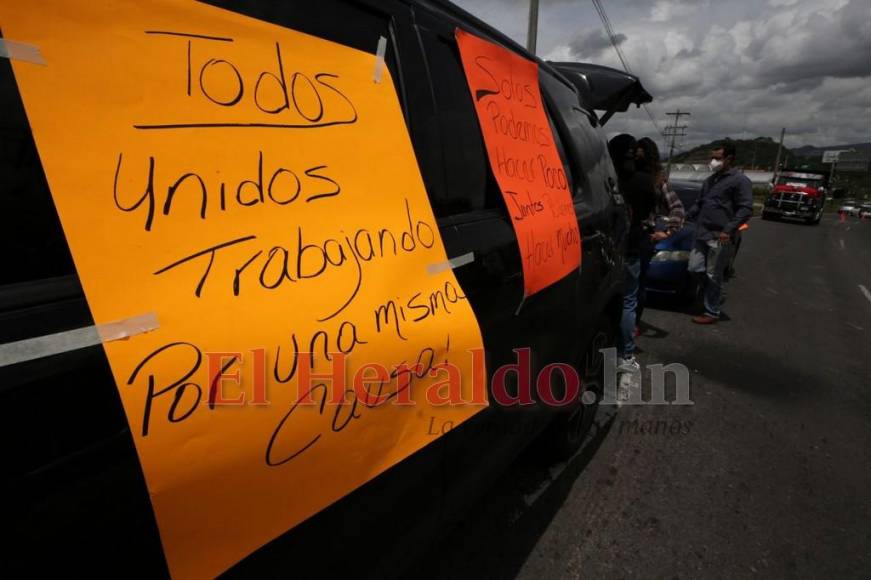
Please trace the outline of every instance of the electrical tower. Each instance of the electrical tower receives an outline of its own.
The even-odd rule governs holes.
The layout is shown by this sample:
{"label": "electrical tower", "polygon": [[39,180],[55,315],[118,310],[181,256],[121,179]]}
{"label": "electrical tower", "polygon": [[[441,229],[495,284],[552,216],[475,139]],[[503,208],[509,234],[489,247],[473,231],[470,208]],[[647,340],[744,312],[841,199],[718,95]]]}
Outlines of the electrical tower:
{"label": "electrical tower", "polygon": [[674,153],[676,138],[686,136],[686,130],[688,126],[679,124],[681,117],[686,116],[691,116],[691,112],[683,111],[678,109],[674,112],[667,112],[666,115],[674,117],[674,123],[666,127],[664,134],[666,137],[671,139],[670,143],[666,175],[670,177],[670,171],[672,159]]}

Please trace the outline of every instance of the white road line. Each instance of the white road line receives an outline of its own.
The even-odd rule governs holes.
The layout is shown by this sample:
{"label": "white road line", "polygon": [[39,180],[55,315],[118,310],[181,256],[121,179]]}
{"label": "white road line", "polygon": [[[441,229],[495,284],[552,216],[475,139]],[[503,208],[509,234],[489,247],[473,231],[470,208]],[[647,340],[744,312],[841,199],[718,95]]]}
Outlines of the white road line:
{"label": "white road line", "polygon": [[860,290],[869,301],[870,303],[871,301],[871,291],[870,291],[863,285],[861,284],[858,286]]}
{"label": "white road line", "polygon": [[777,295],[779,294],[779,292],[772,288],[768,287],[766,287],[766,290],[772,294]]}
{"label": "white road line", "polygon": [[845,245],[843,239],[839,239],[840,246],[841,250],[843,250],[845,249]]}
{"label": "white road line", "polygon": [[849,322],[846,323],[846,324],[851,327],[857,330],[861,330],[860,331],[864,330],[863,327],[859,326]]}

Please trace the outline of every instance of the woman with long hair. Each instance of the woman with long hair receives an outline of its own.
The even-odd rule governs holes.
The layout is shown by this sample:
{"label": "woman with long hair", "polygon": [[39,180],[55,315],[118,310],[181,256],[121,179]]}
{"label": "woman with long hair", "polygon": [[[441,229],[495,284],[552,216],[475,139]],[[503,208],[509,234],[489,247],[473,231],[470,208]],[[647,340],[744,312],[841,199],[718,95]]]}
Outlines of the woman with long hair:
{"label": "woman with long hair", "polygon": [[653,211],[644,218],[646,232],[641,249],[641,266],[638,302],[636,309],[636,321],[635,334],[640,334],[640,325],[646,299],[644,287],[647,269],[654,252],[656,243],[667,238],[682,227],[685,213],[683,205],[676,194],[669,186],[667,176],[660,160],[658,147],[652,139],[645,137],[637,140],[635,155],[636,171],[651,175],[653,188],[650,194],[653,199]]}

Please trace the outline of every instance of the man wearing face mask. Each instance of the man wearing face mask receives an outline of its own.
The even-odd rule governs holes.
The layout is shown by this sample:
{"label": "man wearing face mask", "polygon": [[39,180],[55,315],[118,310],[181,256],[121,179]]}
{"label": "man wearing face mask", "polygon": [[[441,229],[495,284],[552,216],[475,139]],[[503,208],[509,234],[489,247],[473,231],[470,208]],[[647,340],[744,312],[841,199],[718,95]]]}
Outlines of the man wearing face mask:
{"label": "man wearing face mask", "polygon": [[637,145],[636,140],[631,135],[621,134],[611,139],[608,144],[609,152],[617,174],[619,189],[626,203],[630,221],[624,258],[624,297],[618,349],[618,361],[617,371],[621,373],[636,373],[640,368],[634,356],[635,350],[634,332],[639,292],[639,281],[641,270],[641,247],[645,229],[644,221],[649,217],[654,208],[654,185],[653,176],[644,172],[636,171],[635,156]]}
{"label": "man wearing face mask", "polygon": [[703,183],[699,197],[686,214],[686,219],[695,223],[696,229],[695,240],[690,255],[688,267],[689,271],[703,277],[704,313],[691,319],[698,324],[714,324],[719,320],[723,278],[738,228],[749,220],[752,214],[752,183],[744,174],[733,168],[736,152],[734,142],[726,141],[722,146],[713,150],[710,167],[713,172]]}

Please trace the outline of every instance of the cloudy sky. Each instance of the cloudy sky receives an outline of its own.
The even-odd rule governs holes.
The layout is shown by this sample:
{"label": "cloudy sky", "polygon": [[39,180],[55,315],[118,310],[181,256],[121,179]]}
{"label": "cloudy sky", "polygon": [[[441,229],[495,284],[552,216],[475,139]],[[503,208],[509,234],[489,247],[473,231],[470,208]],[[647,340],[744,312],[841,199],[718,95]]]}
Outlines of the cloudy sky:
{"label": "cloudy sky", "polygon": [[[871,0],[601,0],[628,63],[655,99],[649,108],[662,128],[668,122],[664,112],[678,109],[692,111],[685,148],[720,137],[769,136],[777,140],[782,126],[787,130],[785,144],[791,148],[809,144],[822,146],[871,141]],[[540,0],[538,54],[546,59],[587,61],[616,67],[621,66],[591,0]],[[454,0],[457,4],[525,45],[528,0]],[[656,135],[656,130],[643,110],[633,110],[608,122],[609,132],[627,131],[637,135]]]}

